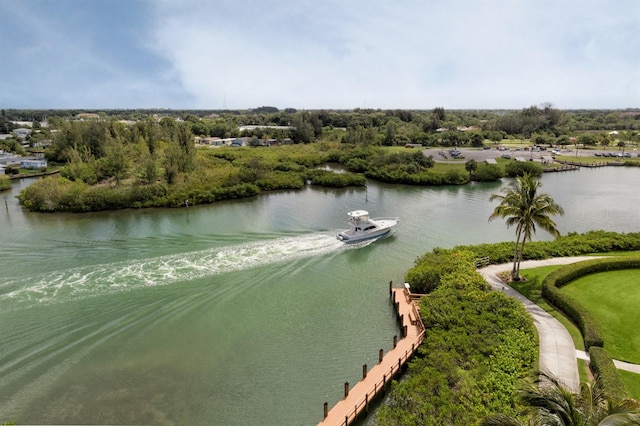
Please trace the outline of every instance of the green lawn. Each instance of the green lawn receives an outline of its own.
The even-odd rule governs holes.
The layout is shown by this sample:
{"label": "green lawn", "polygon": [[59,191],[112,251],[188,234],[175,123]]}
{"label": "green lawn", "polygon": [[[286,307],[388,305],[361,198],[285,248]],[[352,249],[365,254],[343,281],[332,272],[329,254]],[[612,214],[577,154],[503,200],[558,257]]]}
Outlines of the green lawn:
{"label": "green lawn", "polygon": [[[640,324],[640,293],[640,270],[623,270],[589,275],[573,282],[563,288],[593,313],[601,325],[605,334],[605,346],[613,358],[640,363],[640,332],[636,329]],[[545,301],[541,296],[541,284],[544,277],[561,266],[549,266],[524,270],[520,272],[528,281],[511,284],[514,288],[558,319],[569,330],[577,349],[584,350],[583,339],[577,327]],[[630,396],[640,400],[640,375],[622,370],[617,370]],[[586,362],[578,361],[581,382],[588,381]],[[606,317],[612,312],[616,318],[623,318],[621,325],[619,319],[613,320],[602,319],[598,316],[600,311],[604,311]],[[638,255],[636,252],[608,253],[608,255],[625,256]],[[619,350],[625,352],[614,352],[614,347],[621,346]],[[596,275],[596,282],[589,280]],[[619,329],[610,332],[611,327]],[[593,287],[587,290],[583,286]],[[630,350],[632,356],[626,356]],[[587,283],[580,283],[583,279]]]}
{"label": "green lawn", "polygon": [[640,400],[640,380],[639,375],[634,373],[621,370],[618,370],[620,377],[624,384],[629,396],[637,400]]}
{"label": "green lawn", "polygon": [[588,309],[595,317],[602,329],[605,337],[605,347],[613,358],[634,363],[640,363],[640,312],[640,269],[627,269],[629,270],[611,271],[592,274],[579,278],[561,289]]}

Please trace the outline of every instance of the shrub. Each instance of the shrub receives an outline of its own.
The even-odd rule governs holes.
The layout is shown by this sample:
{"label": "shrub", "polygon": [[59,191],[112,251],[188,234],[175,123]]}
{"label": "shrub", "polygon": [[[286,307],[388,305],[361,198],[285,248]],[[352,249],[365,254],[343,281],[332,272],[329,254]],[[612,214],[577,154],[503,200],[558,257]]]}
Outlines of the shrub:
{"label": "shrub", "polygon": [[542,167],[538,163],[530,161],[528,162],[516,161],[512,161],[506,164],[505,170],[506,174],[510,177],[522,176],[526,173],[538,177],[542,175],[543,171]]}
{"label": "shrub", "polygon": [[18,198],[20,203],[30,210],[44,212],[52,212],[59,209],[60,200],[67,187],[71,186],[71,181],[61,177],[50,176],[33,183],[19,193]]}
{"label": "shrub", "polygon": [[[551,241],[536,241],[527,243],[523,255],[523,260],[530,260],[580,255],[616,251],[625,251],[640,250],[640,233],[620,233],[605,231],[590,231],[584,234],[570,233]],[[514,242],[501,242],[499,243],[482,244],[471,246],[457,246],[450,250],[465,250],[474,254],[474,258],[489,257],[491,264],[498,264],[513,261]]]}
{"label": "shrub", "polygon": [[313,185],[339,188],[349,186],[366,186],[366,178],[360,174],[348,173],[334,173],[329,171],[316,169],[312,171],[307,175]]}
{"label": "shrub", "polygon": [[601,384],[606,395],[614,399],[619,400],[628,397],[628,395],[623,382],[622,382],[612,359],[608,352],[602,347],[592,346],[594,347],[589,348],[590,362],[590,368]]}
{"label": "shrub", "polygon": [[[418,293],[428,293],[439,287],[442,279],[448,276],[451,282],[451,275],[455,273],[455,280],[462,282],[466,282],[467,278],[471,278],[470,282],[478,283],[474,279],[473,274],[479,275],[474,270],[472,261],[473,257],[473,253],[464,250],[452,251],[445,251],[437,249],[432,252],[424,255],[416,260],[416,265],[405,274],[405,281],[409,283],[413,292]],[[486,285],[486,281],[482,280],[483,285]]]}
{"label": "shrub", "polygon": [[291,172],[283,172],[275,171],[267,174],[267,176],[261,179],[259,179],[254,183],[262,190],[291,189],[301,189],[304,185],[304,179],[299,174]]}
{"label": "shrub", "polygon": [[493,182],[498,180],[502,177],[504,173],[501,167],[493,164],[480,163],[477,168],[473,174],[473,180],[481,182]]}
{"label": "shrub", "polygon": [[4,191],[10,189],[11,187],[11,182],[8,176],[2,175],[0,175],[0,191]]}

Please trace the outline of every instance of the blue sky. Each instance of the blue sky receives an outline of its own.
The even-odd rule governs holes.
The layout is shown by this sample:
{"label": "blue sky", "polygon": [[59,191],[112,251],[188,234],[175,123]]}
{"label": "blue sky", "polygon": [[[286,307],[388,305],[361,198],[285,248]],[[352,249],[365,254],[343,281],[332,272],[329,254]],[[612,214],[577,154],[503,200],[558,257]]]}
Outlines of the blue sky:
{"label": "blue sky", "polygon": [[266,105],[304,109],[335,108],[391,108],[430,109],[440,105],[448,109],[473,108],[522,108],[549,102],[560,109],[585,108],[640,108],[640,0],[627,0],[193,0],[0,0],[0,108],[148,108],[241,109]]}

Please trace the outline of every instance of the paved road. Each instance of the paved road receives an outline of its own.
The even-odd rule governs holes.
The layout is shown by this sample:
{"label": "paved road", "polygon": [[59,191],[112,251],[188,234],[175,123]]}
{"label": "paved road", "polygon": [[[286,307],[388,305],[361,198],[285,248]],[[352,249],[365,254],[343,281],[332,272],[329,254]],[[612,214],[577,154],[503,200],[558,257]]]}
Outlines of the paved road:
{"label": "paved road", "polygon": [[[489,159],[500,158],[504,153],[509,154],[512,158],[521,157],[527,160],[540,160],[544,157],[549,157],[554,155],[551,150],[532,152],[534,151],[517,151],[513,150],[505,151],[500,151],[495,148],[490,149],[470,148],[459,148],[465,159],[455,160],[449,154],[450,147],[439,148],[427,148],[423,149],[423,153],[428,156],[432,155],[435,161],[441,162],[464,163],[470,159],[474,159],[478,162],[483,162]],[[577,154],[575,149],[568,151],[562,149],[562,155],[570,157],[572,156],[585,157],[590,157],[597,151],[578,149]],[[633,152],[631,158],[637,158],[639,153]],[[613,149],[608,149],[607,152],[618,152]],[[446,154],[446,158],[441,155],[441,153]]]}
{"label": "paved road", "polygon": [[[534,303],[506,284],[498,278],[497,274],[506,270],[511,270],[512,264],[503,264],[499,265],[491,265],[478,270],[493,288],[504,292],[522,302],[527,310],[532,316],[539,335],[540,359],[539,366],[540,370],[559,378],[565,386],[575,392],[579,391],[580,383],[577,364],[576,349],[570,334],[562,324],[552,316]],[[590,259],[595,257],[566,257],[535,261],[522,261],[521,269],[532,268],[542,266],[567,264]]]}

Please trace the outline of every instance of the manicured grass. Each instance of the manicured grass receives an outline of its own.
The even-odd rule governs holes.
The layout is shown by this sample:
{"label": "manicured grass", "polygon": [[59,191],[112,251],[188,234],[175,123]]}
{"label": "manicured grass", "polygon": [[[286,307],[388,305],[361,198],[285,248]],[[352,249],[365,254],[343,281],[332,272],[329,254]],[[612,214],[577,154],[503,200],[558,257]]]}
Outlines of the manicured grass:
{"label": "manicured grass", "polygon": [[546,266],[543,267],[521,270],[521,274],[527,281],[516,282],[510,283],[511,286],[530,300],[535,303],[549,313],[555,318],[562,323],[569,332],[577,349],[584,350],[584,344],[582,336],[578,328],[566,317],[547,302],[541,295],[541,287],[543,279],[550,273],[562,266]]}
{"label": "manicured grass", "polygon": [[[584,350],[584,343],[580,332],[574,324],[551,306],[541,296],[541,282],[547,275],[561,266],[548,266],[543,267],[522,270],[521,275],[526,278],[526,282],[512,283],[512,287],[551,314],[565,326],[571,335],[577,350]],[[616,276],[610,277],[615,272],[631,272],[632,280],[631,291],[626,293],[618,293],[620,286],[612,285],[608,287],[609,298],[615,302],[613,311],[617,312],[622,309],[617,307],[621,304],[630,309],[635,320],[630,318],[624,321],[626,325],[622,328],[629,331],[622,338],[622,342],[633,341],[640,344],[640,334],[637,330],[637,326],[640,325],[640,311],[637,307],[640,299],[640,284],[633,285],[633,282],[640,283],[640,270],[627,270],[593,274],[606,276],[606,282],[611,283],[616,280]],[[636,399],[640,399],[640,375],[622,370],[617,370],[630,396]],[[611,335],[609,330],[602,325],[605,336],[605,347],[614,358],[626,360],[630,362],[640,363],[638,349],[633,352],[633,358],[628,358],[613,353],[612,341],[615,337]],[[581,382],[590,381],[587,364],[585,361],[578,360],[579,373]],[[637,255],[638,251],[626,252],[607,253],[608,255],[625,256]],[[625,294],[624,298],[631,297],[629,302],[621,303],[619,294]],[[591,310],[591,306],[579,299],[580,303]],[[563,288],[567,289],[573,286],[578,280]],[[597,320],[601,322],[600,318],[596,316]],[[600,305],[598,300],[595,305]],[[633,293],[632,297],[628,293]]]}
{"label": "manicured grass", "polygon": [[589,364],[586,360],[578,359],[577,362],[578,366],[579,378],[581,383],[585,383],[590,381],[593,379],[593,375],[590,371]]}
{"label": "manicured grass", "polygon": [[[606,254],[607,256],[624,257],[635,257],[639,255],[640,255],[640,251],[623,251],[621,252],[609,252]],[[594,256],[602,256],[599,254],[594,254]]]}
{"label": "manicured grass", "polygon": [[640,401],[640,375],[622,370],[618,370],[619,375],[630,397]]}
{"label": "manicured grass", "polygon": [[591,274],[580,278],[563,287],[561,291],[566,293],[587,308],[596,319],[603,331],[605,338],[605,347],[613,358],[634,363],[640,363],[640,331],[638,327],[640,323],[640,269],[629,269]]}

